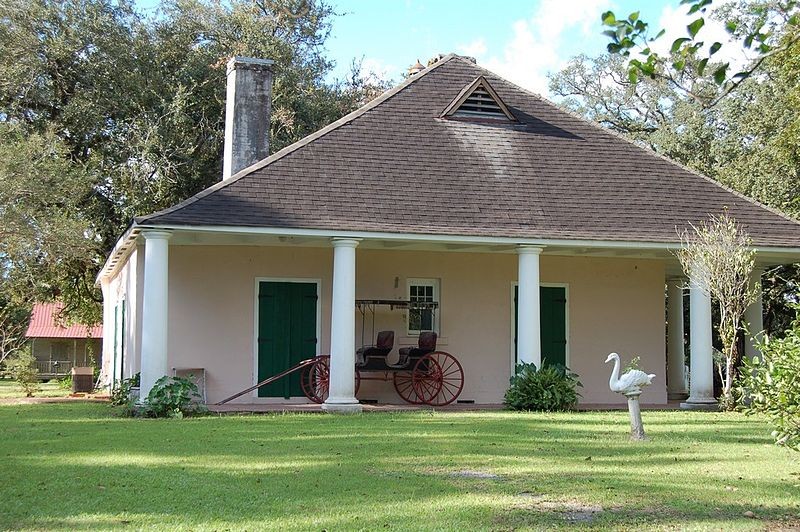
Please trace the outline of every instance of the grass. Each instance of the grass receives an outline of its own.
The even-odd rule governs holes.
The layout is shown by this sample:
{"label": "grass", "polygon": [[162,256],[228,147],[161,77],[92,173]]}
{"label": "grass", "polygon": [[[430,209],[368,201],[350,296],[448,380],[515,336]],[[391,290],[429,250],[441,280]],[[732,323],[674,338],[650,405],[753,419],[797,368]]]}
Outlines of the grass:
{"label": "grass", "polygon": [[[772,445],[765,423],[736,414],[644,412],[650,442],[629,443],[626,412],[550,414],[486,413],[371,413],[353,417],[309,414],[207,417],[179,420],[147,420],[112,417],[107,404],[72,403],[66,404],[0,405],[0,529],[104,530],[114,528],[170,530],[367,530],[384,529],[417,530],[532,529],[568,527],[576,522],[594,529],[760,529],[800,525],[800,465],[798,455]],[[755,512],[755,520],[743,516],[745,511]]]}
{"label": "grass", "polygon": [[[60,386],[57,380],[52,380],[40,384],[41,390],[35,394],[35,397],[66,397],[71,391]],[[0,379],[0,399],[9,399],[24,398],[25,394],[20,389],[18,385],[13,380],[5,379]]]}

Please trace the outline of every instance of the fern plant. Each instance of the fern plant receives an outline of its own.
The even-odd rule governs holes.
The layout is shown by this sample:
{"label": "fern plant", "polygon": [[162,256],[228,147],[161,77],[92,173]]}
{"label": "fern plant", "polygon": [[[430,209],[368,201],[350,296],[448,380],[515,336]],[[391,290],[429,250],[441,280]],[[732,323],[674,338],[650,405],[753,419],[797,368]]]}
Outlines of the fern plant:
{"label": "fern plant", "polygon": [[579,395],[577,387],[582,387],[577,375],[562,365],[552,365],[544,364],[540,370],[532,363],[522,363],[517,365],[515,373],[510,380],[510,388],[505,392],[504,403],[509,409],[531,411],[565,411],[575,409]]}

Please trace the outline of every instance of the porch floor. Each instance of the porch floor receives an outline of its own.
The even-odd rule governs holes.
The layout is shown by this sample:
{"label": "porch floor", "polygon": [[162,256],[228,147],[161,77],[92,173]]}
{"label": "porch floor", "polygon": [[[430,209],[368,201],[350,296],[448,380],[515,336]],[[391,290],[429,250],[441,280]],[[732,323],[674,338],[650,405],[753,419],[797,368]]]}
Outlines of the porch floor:
{"label": "porch floor", "polygon": [[[323,412],[321,405],[314,403],[276,403],[270,404],[231,403],[222,405],[208,405],[209,411],[222,414],[227,413],[264,413],[287,412]],[[363,412],[394,412],[401,411],[434,410],[433,407],[425,405],[397,404],[371,404],[362,404]],[[475,411],[499,411],[505,409],[503,404],[452,404],[448,406],[434,408],[440,411],[462,412]],[[627,404],[596,404],[586,403],[578,406],[577,411],[583,411],[627,410]],[[680,401],[671,401],[665,404],[642,404],[641,409],[646,410],[680,410]]]}

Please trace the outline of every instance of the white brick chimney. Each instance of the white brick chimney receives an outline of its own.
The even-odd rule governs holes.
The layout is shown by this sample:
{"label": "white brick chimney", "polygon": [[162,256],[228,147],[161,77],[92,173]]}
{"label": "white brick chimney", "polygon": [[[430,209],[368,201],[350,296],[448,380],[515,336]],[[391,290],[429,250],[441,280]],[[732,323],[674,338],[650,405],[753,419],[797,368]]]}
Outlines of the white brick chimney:
{"label": "white brick chimney", "polygon": [[269,156],[269,137],[272,91],[272,60],[243,57],[232,57],[227,64],[227,82],[224,151],[223,160],[223,180],[228,179],[241,170]]}

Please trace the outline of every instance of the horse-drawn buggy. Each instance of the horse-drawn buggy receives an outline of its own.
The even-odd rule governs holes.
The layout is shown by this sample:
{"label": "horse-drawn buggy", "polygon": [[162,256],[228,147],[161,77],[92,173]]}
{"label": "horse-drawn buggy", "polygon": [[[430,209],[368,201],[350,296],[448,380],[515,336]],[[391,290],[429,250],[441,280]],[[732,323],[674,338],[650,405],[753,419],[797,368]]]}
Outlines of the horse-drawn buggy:
{"label": "horse-drawn buggy", "polygon": [[[362,317],[362,347],[355,352],[355,393],[358,393],[361,381],[391,381],[398,395],[407,403],[434,406],[444,406],[456,401],[463,388],[464,380],[463,368],[454,355],[437,349],[437,333],[432,331],[420,331],[416,346],[400,347],[396,362],[390,362],[389,357],[395,346],[395,333],[391,330],[384,330],[375,335],[375,308],[381,306],[386,306],[393,310],[398,309],[434,312],[439,304],[435,302],[417,302],[397,300],[356,300],[356,306]],[[330,377],[330,355],[320,355],[306,360],[243,391],[217,404],[222,404],[286,376],[297,371],[301,372],[301,385],[304,395],[314,403],[323,403],[328,397]],[[374,345],[364,345],[366,315],[372,315],[372,338],[376,338]]]}

